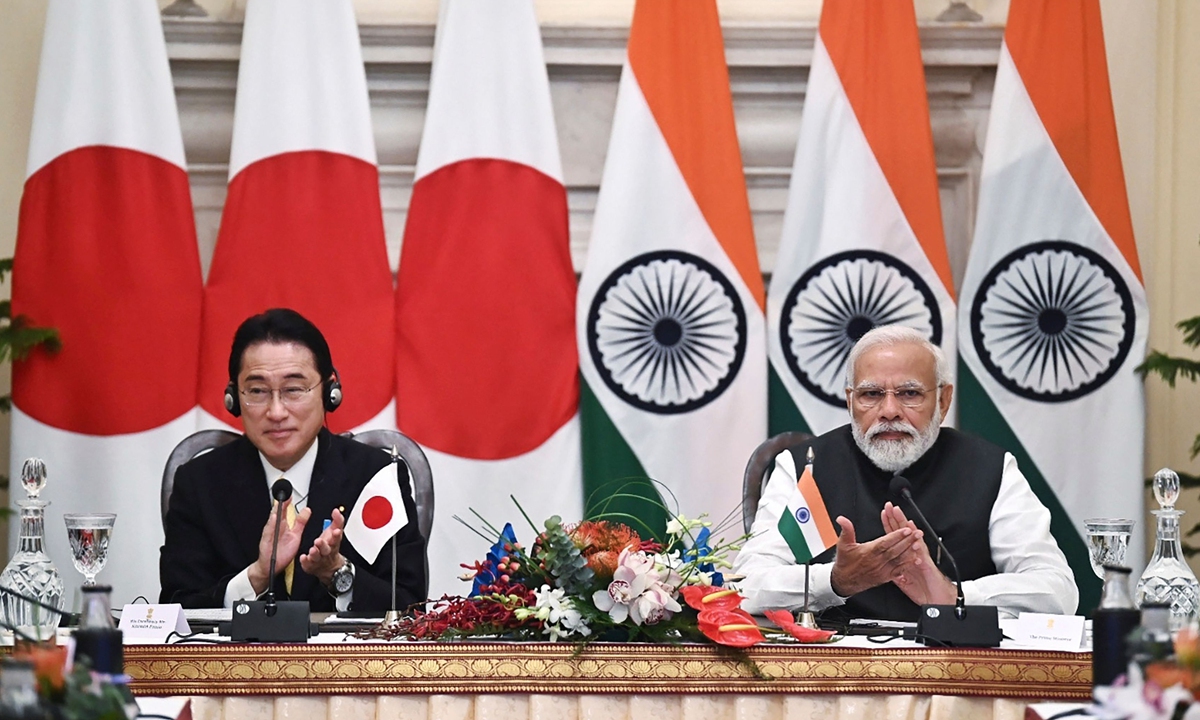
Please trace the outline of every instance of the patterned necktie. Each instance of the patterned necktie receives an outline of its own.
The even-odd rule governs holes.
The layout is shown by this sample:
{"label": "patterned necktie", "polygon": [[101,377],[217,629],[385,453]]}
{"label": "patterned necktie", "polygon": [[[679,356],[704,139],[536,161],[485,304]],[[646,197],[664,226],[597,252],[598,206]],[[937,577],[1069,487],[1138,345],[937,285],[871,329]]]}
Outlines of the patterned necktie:
{"label": "patterned necktie", "polygon": [[[288,564],[284,571],[284,576],[285,588],[289,597],[292,591],[294,575],[294,559],[293,562]],[[295,502],[287,504],[285,515],[285,521],[288,529],[293,528],[295,524],[297,515],[295,509]]]}

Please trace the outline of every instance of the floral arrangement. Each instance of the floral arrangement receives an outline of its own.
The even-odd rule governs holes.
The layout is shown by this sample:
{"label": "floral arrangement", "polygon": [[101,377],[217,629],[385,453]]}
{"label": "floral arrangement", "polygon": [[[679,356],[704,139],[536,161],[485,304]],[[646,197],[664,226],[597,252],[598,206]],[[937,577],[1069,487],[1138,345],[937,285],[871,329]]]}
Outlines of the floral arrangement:
{"label": "floral arrangement", "polygon": [[18,644],[11,655],[15,659],[29,661],[33,666],[38,695],[43,708],[49,710],[48,716],[65,720],[125,720],[137,716],[138,709],[126,684],[114,681],[113,677],[91,671],[86,661],[72,662],[66,646],[46,644]]}
{"label": "floral arrangement", "polygon": [[743,597],[727,583],[723,571],[731,567],[728,558],[745,536],[730,542],[714,542],[713,528],[704,515],[695,520],[678,515],[667,524],[664,542],[643,538],[626,524],[600,519],[565,525],[557,515],[546,520],[537,535],[528,547],[518,541],[511,523],[498,530],[476,513],[485,530],[463,524],[493,544],[484,560],[462,566],[472,572],[464,578],[473,582],[469,596],[447,596],[395,624],[380,626],[365,636],[386,639],[449,639],[465,637],[498,636],[514,639],[586,642],[597,640],[669,642],[710,642],[744,648],[774,635],[809,642],[828,642],[834,633],[800,627],[788,610],[771,611],[766,615],[778,627],[762,628],[740,606]]}

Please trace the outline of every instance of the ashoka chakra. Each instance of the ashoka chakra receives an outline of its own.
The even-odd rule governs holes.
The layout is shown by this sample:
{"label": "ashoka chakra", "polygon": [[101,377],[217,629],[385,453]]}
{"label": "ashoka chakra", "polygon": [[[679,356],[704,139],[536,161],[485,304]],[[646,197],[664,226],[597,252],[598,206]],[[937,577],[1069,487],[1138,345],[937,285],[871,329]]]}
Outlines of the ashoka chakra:
{"label": "ashoka chakra", "polygon": [[974,345],[983,366],[1002,386],[1021,397],[1046,402],[1062,402],[1082,397],[1106,383],[1123,363],[1131,347],[1136,322],[1131,292],[1114,267],[1096,252],[1065,240],[1035,242],[1010,253],[993,267],[982,282],[970,313]]}
{"label": "ashoka chakra", "polygon": [[893,256],[876,251],[856,250],[828,256],[809,268],[792,287],[783,304],[779,332],[784,357],[795,378],[813,395],[836,407],[845,408],[846,361],[853,346],[865,333],[877,326],[897,324],[915,328],[937,345],[941,342],[942,324],[937,302],[927,283],[909,266]]}
{"label": "ashoka chakra", "polygon": [[699,408],[717,398],[736,377],[744,356],[746,341],[746,319],[742,303],[732,283],[712,264],[698,256],[678,251],[655,251],[635,257],[614,270],[599,287],[587,316],[587,336],[591,357],[606,385],[625,402],[644,410],[665,414],[683,413]]}

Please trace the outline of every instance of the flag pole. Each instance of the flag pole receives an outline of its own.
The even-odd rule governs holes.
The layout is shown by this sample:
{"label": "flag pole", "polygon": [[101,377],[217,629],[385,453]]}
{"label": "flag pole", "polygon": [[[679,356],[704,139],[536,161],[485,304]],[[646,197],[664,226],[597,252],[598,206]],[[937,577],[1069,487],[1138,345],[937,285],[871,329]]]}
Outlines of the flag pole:
{"label": "flag pole", "polygon": [[[810,581],[811,559],[804,564],[805,569],[804,580],[804,602],[802,611],[799,613],[797,621],[800,626],[811,629],[818,629],[814,614],[810,610]],[[807,465],[811,467],[814,460],[814,452],[811,444],[807,450],[806,459]]]}
{"label": "flag pole", "polygon": [[[383,626],[392,626],[398,624],[400,619],[400,615],[396,607],[397,557],[396,536],[393,532],[390,543],[391,547],[391,600],[390,609],[385,615]],[[398,463],[400,456],[394,444],[391,448],[392,463]]]}
{"label": "flag pole", "polygon": [[804,628],[815,629],[819,629],[814,614],[810,610],[810,577],[811,561],[804,564],[805,569],[804,580],[804,602],[802,611],[798,615],[797,624]]}

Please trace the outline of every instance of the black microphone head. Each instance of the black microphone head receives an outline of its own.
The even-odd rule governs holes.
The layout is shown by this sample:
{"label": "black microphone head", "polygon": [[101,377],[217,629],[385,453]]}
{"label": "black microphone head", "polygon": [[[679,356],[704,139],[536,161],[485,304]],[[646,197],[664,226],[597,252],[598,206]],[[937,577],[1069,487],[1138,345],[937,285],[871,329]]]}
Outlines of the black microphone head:
{"label": "black microphone head", "polygon": [[911,483],[904,477],[900,475],[895,475],[891,480],[889,486],[889,493],[893,496],[900,497],[911,493]]}
{"label": "black microphone head", "polygon": [[281,478],[272,485],[271,492],[273,498],[277,501],[282,503],[291,497],[293,492],[292,484],[286,478]]}

